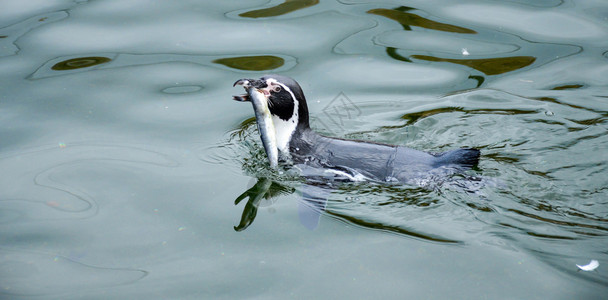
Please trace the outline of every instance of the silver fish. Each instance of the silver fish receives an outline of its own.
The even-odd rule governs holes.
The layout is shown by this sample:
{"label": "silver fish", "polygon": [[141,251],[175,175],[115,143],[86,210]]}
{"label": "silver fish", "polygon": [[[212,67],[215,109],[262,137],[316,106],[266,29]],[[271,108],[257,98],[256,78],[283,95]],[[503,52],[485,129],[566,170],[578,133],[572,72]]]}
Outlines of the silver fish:
{"label": "silver fish", "polygon": [[265,151],[272,169],[276,169],[278,166],[278,150],[274,125],[270,111],[268,107],[268,102],[264,93],[260,91],[256,88],[250,85],[248,80],[242,80],[236,81],[235,85],[243,85],[247,92],[248,97],[236,96],[233,98],[238,101],[251,101],[255,114],[257,125]]}

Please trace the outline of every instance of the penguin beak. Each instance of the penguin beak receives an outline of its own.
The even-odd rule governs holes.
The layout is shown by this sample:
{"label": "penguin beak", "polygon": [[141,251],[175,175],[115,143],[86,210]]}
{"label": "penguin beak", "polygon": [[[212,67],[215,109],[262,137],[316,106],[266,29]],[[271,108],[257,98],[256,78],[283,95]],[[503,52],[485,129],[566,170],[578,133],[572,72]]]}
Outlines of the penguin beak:
{"label": "penguin beak", "polygon": [[252,79],[240,79],[236,81],[233,85],[233,87],[237,85],[241,85],[245,87],[248,87],[251,80]]}
{"label": "penguin beak", "polygon": [[[267,83],[261,80],[249,79],[239,79],[232,85],[234,86],[239,85],[243,86],[246,90],[251,87],[255,88],[261,91],[265,94],[263,89],[267,87]],[[242,102],[250,101],[249,96],[248,94],[244,94],[242,95],[237,95],[233,96],[233,100],[234,100]]]}

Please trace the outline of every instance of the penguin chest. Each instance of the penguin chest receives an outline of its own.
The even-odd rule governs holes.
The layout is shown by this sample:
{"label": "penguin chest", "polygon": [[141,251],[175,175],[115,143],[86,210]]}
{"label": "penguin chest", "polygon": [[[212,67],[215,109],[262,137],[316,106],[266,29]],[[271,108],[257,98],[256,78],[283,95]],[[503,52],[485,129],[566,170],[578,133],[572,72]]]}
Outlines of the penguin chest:
{"label": "penguin chest", "polygon": [[280,117],[273,115],[273,122],[276,134],[277,147],[282,153],[287,154],[289,153],[289,144],[292,137],[297,127],[298,117],[296,112],[290,119],[286,120],[280,118]]}

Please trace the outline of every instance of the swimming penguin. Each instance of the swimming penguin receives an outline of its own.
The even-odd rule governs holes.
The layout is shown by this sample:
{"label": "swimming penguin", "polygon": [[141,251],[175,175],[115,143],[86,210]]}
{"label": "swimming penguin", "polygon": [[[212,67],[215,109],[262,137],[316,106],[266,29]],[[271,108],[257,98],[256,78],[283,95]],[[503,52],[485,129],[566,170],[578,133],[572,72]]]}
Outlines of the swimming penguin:
{"label": "swimming penguin", "polygon": [[[309,113],[305,97],[299,84],[291,78],[278,75],[267,75],[259,79],[239,79],[234,85],[242,85],[248,94],[234,96],[233,99],[239,101],[251,101],[253,97],[264,97],[267,102],[275,132],[271,147],[277,147],[281,154],[290,158],[295,165],[328,170],[354,180],[364,179],[393,182],[414,182],[419,178],[452,174],[469,169],[478,164],[480,151],[476,149],[459,149],[437,154],[433,154],[400,146],[371,142],[328,137],[318,134],[309,127]],[[263,128],[257,127],[261,130],[268,130],[268,126]]]}

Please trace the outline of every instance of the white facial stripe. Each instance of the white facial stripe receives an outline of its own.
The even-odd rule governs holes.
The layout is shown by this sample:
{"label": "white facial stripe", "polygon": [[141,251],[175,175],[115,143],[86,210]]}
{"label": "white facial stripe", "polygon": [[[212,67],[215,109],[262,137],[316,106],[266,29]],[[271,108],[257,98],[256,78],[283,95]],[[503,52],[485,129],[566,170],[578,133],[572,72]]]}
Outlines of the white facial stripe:
{"label": "white facial stripe", "polygon": [[266,82],[268,86],[275,85],[279,85],[285,90],[290,93],[290,94],[296,105],[295,111],[297,111],[297,106],[298,102],[297,99],[289,87],[288,87],[282,83],[272,78],[268,78]]}
{"label": "white facial stripe", "polygon": [[279,85],[283,89],[289,93],[294,102],[294,110],[292,115],[290,119],[286,121],[281,119],[278,117],[273,115],[273,122],[275,126],[276,137],[277,145],[278,149],[285,154],[289,154],[289,143],[292,136],[296,129],[299,120],[298,115],[299,103],[297,99],[289,87],[280,82],[273,78],[269,78],[266,82],[269,87],[272,85]]}

